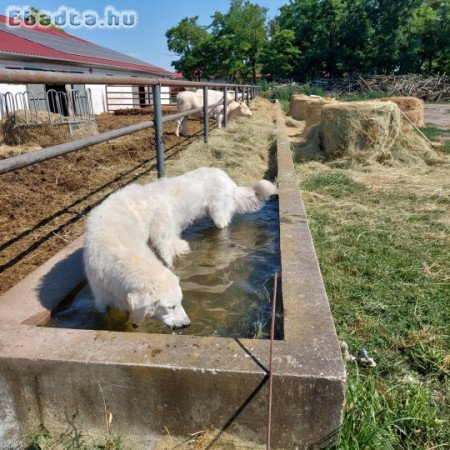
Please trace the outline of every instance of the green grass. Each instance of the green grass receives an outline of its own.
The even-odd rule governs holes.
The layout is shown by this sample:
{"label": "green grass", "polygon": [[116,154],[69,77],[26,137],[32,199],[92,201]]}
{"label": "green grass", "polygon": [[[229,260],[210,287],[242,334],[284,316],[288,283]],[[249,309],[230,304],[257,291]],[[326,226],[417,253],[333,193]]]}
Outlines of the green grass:
{"label": "green grass", "polygon": [[[346,410],[338,449],[413,449],[444,448],[450,443],[450,430],[445,421],[450,415],[450,408],[448,380],[450,367],[450,332],[449,279],[450,265],[447,218],[449,202],[448,193],[423,190],[423,186],[395,186],[376,190],[360,181],[367,169],[330,170],[325,164],[309,163],[298,167],[311,229],[340,339],[347,341],[353,354],[364,346],[377,363],[377,368],[358,368],[355,364],[348,365],[348,382]],[[383,168],[378,166],[370,176],[382,176]],[[410,173],[395,169],[399,177],[409,177]]]}
{"label": "green grass", "polygon": [[450,153],[450,130],[440,128],[432,126],[428,126],[422,127],[420,129],[430,141],[442,141],[444,145],[443,146],[442,150],[447,153]]}
{"label": "green grass", "polygon": [[324,90],[321,87],[312,85],[307,83],[308,84],[298,85],[299,84],[287,85],[272,86],[267,90],[262,92],[262,96],[269,99],[277,99],[281,101],[283,100],[289,102],[292,95],[302,94],[309,95],[317,95],[324,96],[325,94]]}
{"label": "green grass", "polygon": [[280,105],[283,112],[287,113],[289,109],[289,101],[285,99],[280,99]]}

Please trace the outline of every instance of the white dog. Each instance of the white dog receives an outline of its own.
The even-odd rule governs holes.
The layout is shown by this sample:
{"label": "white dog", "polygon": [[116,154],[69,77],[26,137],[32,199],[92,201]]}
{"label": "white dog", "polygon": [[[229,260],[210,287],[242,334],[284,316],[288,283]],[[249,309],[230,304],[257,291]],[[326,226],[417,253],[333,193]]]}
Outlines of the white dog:
{"label": "white dog", "polygon": [[252,188],[238,187],[223,170],[211,168],[201,168],[177,177],[167,178],[145,185],[130,185],[113,194],[91,212],[87,222],[84,255],[86,273],[95,298],[96,309],[104,312],[109,305],[129,312],[133,320],[141,321],[146,317],[154,317],[170,327],[177,328],[188,326],[190,322],[181,304],[182,296],[178,278],[170,269],[175,257],[189,252],[189,244],[180,237],[181,232],[195,220],[209,216],[217,227],[222,228],[229,224],[234,214],[257,211],[270,196],[276,194],[276,187],[268,181],[262,179]]}

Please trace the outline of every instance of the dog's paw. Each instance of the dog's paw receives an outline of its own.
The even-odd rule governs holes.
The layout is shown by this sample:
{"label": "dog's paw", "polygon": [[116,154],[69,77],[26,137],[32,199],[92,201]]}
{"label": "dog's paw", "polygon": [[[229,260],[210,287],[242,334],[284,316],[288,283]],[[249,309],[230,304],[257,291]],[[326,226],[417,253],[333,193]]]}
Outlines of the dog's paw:
{"label": "dog's paw", "polygon": [[176,244],[175,248],[175,252],[177,256],[183,255],[189,253],[190,251],[190,247],[188,242],[180,239]]}

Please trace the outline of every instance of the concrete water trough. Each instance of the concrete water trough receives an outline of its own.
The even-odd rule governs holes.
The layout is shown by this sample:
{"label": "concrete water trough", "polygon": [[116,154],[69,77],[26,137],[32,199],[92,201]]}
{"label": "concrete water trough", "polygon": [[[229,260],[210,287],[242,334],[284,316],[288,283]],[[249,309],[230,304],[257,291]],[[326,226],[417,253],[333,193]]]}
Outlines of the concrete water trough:
{"label": "concrete water trough", "polygon": [[[199,431],[212,430],[210,441],[205,448],[219,448],[224,431],[255,447],[266,443],[269,340],[83,330],[44,327],[53,310],[83,284],[82,247],[84,242],[79,238],[0,298],[0,449],[5,448],[42,426],[51,432],[60,432],[71,426],[95,435],[104,435],[111,432],[139,442],[133,448],[152,448],[166,436],[186,436]],[[345,371],[331,314],[300,193],[281,111],[278,111],[277,162],[278,166],[281,273],[284,339],[274,341],[274,363],[272,448],[323,448],[332,441],[341,423],[344,403]]]}

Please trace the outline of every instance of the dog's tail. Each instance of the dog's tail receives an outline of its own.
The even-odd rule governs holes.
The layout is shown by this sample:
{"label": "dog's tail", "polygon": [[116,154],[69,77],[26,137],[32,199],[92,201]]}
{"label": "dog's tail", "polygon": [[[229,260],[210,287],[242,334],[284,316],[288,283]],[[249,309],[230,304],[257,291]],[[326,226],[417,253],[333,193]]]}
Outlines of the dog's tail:
{"label": "dog's tail", "polygon": [[237,187],[235,192],[236,212],[241,213],[254,212],[260,209],[263,203],[270,197],[277,194],[277,189],[274,184],[266,180],[259,180],[252,188],[244,187]]}

